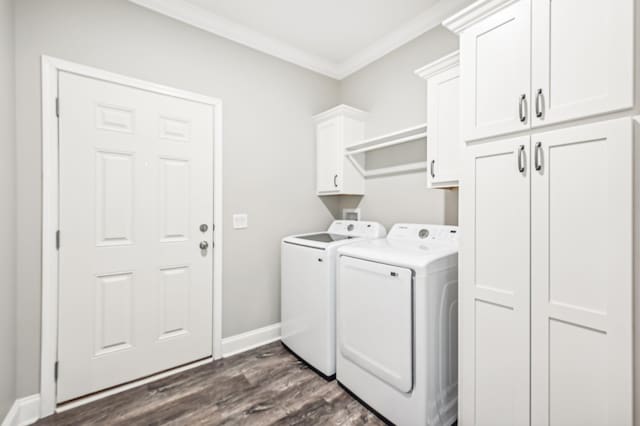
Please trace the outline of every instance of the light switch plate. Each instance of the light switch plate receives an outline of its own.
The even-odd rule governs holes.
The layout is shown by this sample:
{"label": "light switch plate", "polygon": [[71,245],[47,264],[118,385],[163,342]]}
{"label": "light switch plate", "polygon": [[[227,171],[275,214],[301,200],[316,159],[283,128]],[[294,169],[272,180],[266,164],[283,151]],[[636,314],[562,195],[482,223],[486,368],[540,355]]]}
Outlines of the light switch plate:
{"label": "light switch plate", "polygon": [[248,228],[248,215],[246,214],[234,214],[233,217],[233,228],[236,229],[244,229]]}

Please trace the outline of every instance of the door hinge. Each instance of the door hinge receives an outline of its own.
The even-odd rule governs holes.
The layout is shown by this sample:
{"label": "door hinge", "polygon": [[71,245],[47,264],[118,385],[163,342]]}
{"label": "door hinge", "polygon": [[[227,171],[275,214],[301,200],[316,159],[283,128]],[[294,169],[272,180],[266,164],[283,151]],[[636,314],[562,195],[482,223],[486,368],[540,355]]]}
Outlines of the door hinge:
{"label": "door hinge", "polygon": [[57,360],[54,365],[54,380],[56,381],[58,380],[59,368],[59,363]]}
{"label": "door hinge", "polygon": [[60,231],[58,230],[57,229],[55,238],[56,242],[56,249],[60,250]]}
{"label": "door hinge", "polygon": [[57,97],[55,101],[55,105],[56,117],[60,118],[60,106],[59,97]]}

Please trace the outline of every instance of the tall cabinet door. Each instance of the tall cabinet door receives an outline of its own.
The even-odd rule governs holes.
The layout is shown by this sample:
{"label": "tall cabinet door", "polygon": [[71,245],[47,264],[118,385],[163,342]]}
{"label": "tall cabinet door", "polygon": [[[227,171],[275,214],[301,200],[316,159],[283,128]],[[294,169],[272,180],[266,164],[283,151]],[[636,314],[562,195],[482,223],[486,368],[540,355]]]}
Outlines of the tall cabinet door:
{"label": "tall cabinet door", "polygon": [[613,1],[591,0],[535,0],[532,7],[532,22],[532,69],[533,127],[633,107],[634,33],[634,0],[617,0]]}
{"label": "tall cabinet door", "polygon": [[529,337],[530,311],[530,209],[529,136],[472,146],[465,150],[461,213],[462,243],[461,251],[462,273],[461,277],[462,329],[461,402],[461,425],[509,426],[529,424],[529,385],[530,341]]}
{"label": "tall cabinet door", "polygon": [[632,275],[633,262],[632,241],[632,126],[628,118],[541,134],[533,137],[534,163],[532,175],[532,423],[536,425],[632,425]]}
{"label": "tall cabinet door", "polygon": [[520,0],[464,31],[461,36],[461,60],[463,135],[464,140],[478,139],[527,129],[530,124],[530,48],[530,0]]}
{"label": "tall cabinet door", "polygon": [[341,154],[342,150],[343,120],[340,116],[319,124],[316,131],[317,149],[317,192],[324,193],[336,192],[340,190],[341,174],[343,158]]}

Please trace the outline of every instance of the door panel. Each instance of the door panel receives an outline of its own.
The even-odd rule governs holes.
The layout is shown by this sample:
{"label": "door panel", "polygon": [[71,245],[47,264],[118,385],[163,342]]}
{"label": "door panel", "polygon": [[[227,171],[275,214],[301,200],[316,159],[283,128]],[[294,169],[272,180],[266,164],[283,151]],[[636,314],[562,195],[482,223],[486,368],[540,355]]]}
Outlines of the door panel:
{"label": "door panel", "polygon": [[459,177],[461,141],[459,121],[460,115],[460,108],[459,67],[450,70],[429,79],[428,84],[428,136],[429,142],[427,146],[429,163],[433,162],[433,175],[428,172],[428,182],[429,188],[443,184],[456,185]]}
{"label": "door panel", "polygon": [[404,393],[411,392],[413,384],[413,291],[411,270],[343,256],[340,260],[339,269],[338,300],[338,315],[340,334],[339,349],[344,357]]}
{"label": "door panel", "polygon": [[530,290],[529,267],[530,241],[530,176],[527,166],[529,159],[529,136],[470,146],[464,152],[464,179],[466,183],[461,198],[462,253],[461,295],[462,313],[461,335],[464,343],[461,370],[462,377],[461,386],[461,422],[468,425],[529,425],[529,311]]}
{"label": "door panel", "polygon": [[60,121],[60,229],[61,233],[58,355],[60,372],[57,391],[58,402],[65,401],[210,356],[212,347],[212,250],[201,251],[198,245],[201,240],[211,241],[211,230],[203,234],[198,228],[201,223],[211,224],[213,213],[213,109],[209,106],[62,72],[58,81],[62,110]]}
{"label": "door panel", "polygon": [[317,126],[317,188],[318,192],[334,192],[341,190],[341,166],[343,159],[341,155],[342,149],[342,133],[343,119],[338,117],[322,123]]}
{"label": "door panel", "polygon": [[[462,126],[464,140],[473,140],[527,129],[530,125],[530,95],[530,0],[520,0],[463,32],[461,36]],[[520,119],[520,105],[522,95],[522,114],[524,121]]]}
{"label": "door panel", "polygon": [[634,0],[603,1],[599,0],[542,0],[533,2],[532,85],[532,96],[539,97],[539,114],[533,114],[533,127],[633,107],[633,75],[634,63],[633,36],[634,16]]}
{"label": "door panel", "polygon": [[632,128],[629,118],[535,135],[534,144],[540,143],[538,155],[541,168],[532,172],[532,421],[535,425],[574,425],[631,424],[632,366],[632,152]]}

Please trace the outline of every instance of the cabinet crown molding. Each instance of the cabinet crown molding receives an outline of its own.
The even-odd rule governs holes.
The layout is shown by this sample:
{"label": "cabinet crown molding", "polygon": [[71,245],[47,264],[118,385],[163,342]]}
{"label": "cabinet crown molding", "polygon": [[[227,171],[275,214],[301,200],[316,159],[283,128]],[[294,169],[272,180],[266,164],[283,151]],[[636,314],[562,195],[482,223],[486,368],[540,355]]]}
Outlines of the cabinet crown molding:
{"label": "cabinet crown molding", "polygon": [[460,62],[459,57],[459,51],[457,50],[430,63],[414,71],[415,74],[422,78],[427,79],[442,72],[446,71],[459,65]]}
{"label": "cabinet crown molding", "polygon": [[443,21],[442,25],[454,33],[459,34],[469,27],[502,9],[520,0],[479,0],[452,16]]}
{"label": "cabinet crown molding", "polygon": [[345,104],[341,104],[333,108],[313,116],[314,121],[318,122],[339,116],[346,116],[353,119],[364,121],[367,117],[368,113]]}

